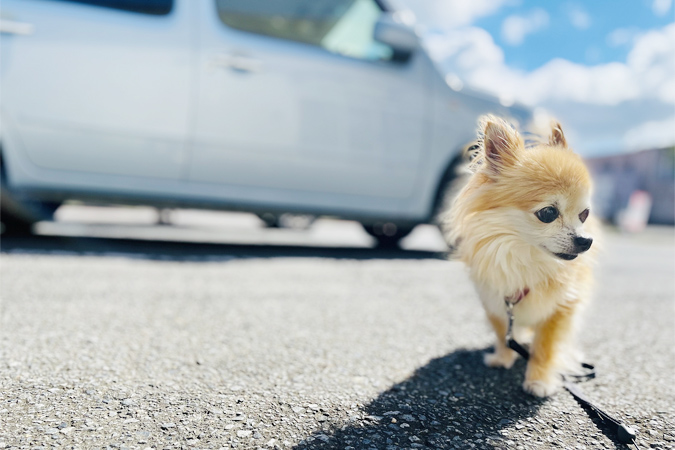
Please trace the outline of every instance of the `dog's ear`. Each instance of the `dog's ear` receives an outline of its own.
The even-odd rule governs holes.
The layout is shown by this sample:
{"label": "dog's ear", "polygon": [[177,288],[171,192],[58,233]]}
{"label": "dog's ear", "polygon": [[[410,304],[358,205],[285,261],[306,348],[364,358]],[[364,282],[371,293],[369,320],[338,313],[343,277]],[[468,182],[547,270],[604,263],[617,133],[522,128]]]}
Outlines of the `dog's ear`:
{"label": "dog's ear", "polygon": [[493,116],[483,116],[480,120],[480,124],[483,137],[483,146],[485,153],[485,160],[489,171],[495,174],[501,172],[504,168],[515,164],[517,160],[517,154],[523,146],[523,142],[517,131],[509,124],[503,120]]}
{"label": "dog's ear", "polygon": [[549,138],[549,145],[563,148],[567,148],[567,143],[561,126],[559,122],[553,121],[551,124],[551,135]]}

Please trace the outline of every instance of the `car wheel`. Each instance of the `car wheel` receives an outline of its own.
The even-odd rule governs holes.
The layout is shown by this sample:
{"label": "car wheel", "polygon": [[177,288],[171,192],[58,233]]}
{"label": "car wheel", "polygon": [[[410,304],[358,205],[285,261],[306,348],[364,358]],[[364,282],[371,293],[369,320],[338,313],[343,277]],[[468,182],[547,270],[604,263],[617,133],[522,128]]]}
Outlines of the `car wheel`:
{"label": "car wheel", "polygon": [[362,224],[365,231],[377,240],[378,247],[383,248],[392,248],[397,247],[400,241],[411,232],[414,226],[403,226],[390,222],[380,222],[373,224]]}
{"label": "car wheel", "polygon": [[2,236],[30,236],[32,233],[32,227],[34,222],[23,220],[8,213],[3,209],[0,213],[0,220],[2,223]]}
{"label": "car wheel", "polygon": [[31,235],[33,231],[33,225],[40,220],[48,220],[52,218],[53,214],[60,205],[60,203],[52,202],[44,202],[24,199],[20,200],[16,198],[7,187],[5,181],[4,168],[0,157],[0,222],[2,222],[2,236],[8,236],[12,235],[19,236],[24,236]]}
{"label": "car wheel", "polygon": [[9,197],[5,195],[6,190],[3,186],[2,191],[2,206],[0,209],[0,222],[2,222],[2,236],[30,236],[33,232],[33,225],[40,220],[52,220],[53,214],[60,205],[59,203],[30,201],[18,205],[12,200],[5,200]]}
{"label": "car wheel", "polygon": [[306,230],[310,228],[316,219],[316,216],[304,214],[298,214],[284,213],[279,215],[270,213],[260,213],[256,215],[262,220],[263,224],[266,228],[279,228],[301,230]]}
{"label": "car wheel", "polygon": [[479,148],[477,144],[473,144],[464,148],[460,154],[452,160],[440,181],[437,190],[432,213],[431,221],[438,225],[442,224],[444,213],[448,211],[454,198],[465,184],[470,173],[468,169],[469,163],[477,156]]}
{"label": "car wheel", "polygon": [[277,215],[270,213],[258,213],[257,216],[262,220],[264,227],[269,228],[278,228],[280,227],[279,218]]}

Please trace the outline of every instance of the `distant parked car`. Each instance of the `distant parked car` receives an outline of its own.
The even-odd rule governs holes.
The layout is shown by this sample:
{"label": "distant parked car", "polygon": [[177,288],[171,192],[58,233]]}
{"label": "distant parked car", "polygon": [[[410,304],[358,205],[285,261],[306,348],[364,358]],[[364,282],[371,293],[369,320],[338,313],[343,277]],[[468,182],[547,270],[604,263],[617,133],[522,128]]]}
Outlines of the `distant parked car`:
{"label": "distant parked car", "polygon": [[1,5],[0,132],[2,175],[2,219],[8,231],[27,231],[31,223],[48,217],[63,200],[74,199],[120,203],[249,211],[260,215],[290,213],[333,216],[360,221],[382,244],[394,244],[418,224],[431,222],[461,151],[474,134],[476,116],[490,111],[524,122],[529,119],[529,110],[504,106],[492,98],[446,82],[424,50],[407,15],[378,0],[3,0]]}

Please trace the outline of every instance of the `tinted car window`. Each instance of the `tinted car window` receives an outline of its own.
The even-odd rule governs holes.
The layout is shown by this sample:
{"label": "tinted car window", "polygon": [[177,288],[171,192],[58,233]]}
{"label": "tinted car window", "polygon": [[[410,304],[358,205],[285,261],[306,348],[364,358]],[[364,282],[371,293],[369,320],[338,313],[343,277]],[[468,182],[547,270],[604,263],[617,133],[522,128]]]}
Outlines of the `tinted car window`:
{"label": "tinted car window", "polygon": [[164,15],[169,14],[173,6],[173,0],[58,0],[61,1],[65,1],[85,4],[140,13],[155,15]]}
{"label": "tinted car window", "polygon": [[371,60],[390,59],[394,53],[391,48],[374,40],[373,31],[375,24],[382,13],[381,7],[373,0],[216,0],[218,14],[223,23],[233,28],[250,32],[316,45],[332,52],[352,57]]}

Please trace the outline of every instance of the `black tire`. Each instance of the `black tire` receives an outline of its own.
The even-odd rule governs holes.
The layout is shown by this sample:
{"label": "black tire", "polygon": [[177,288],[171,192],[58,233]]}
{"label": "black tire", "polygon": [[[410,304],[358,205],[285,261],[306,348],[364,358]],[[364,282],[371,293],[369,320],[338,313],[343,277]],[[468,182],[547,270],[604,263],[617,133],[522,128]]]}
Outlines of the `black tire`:
{"label": "black tire", "polygon": [[60,203],[32,201],[26,202],[19,204],[13,199],[6,194],[6,188],[2,185],[2,207],[0,211],[0,222],[2,222],[2,236],[29,236],[33,234],[33,225],[39,221],[44,220],[51,220],[55,211],[60,205]]}
{"label": "black tire", "polygon": [[405,237],[413,230],[414,226],[407,225],[407,226],[398,225],[391,222],[380,222],[373,224],[362,224],[365,231],[377,240],[378,248],[393,248],[397,247],[401,239]]}
{"label": "black tire", "polygon": [[0,155],[0,222],[2,222],[2,236],[30,236],[33,232],[33,225],[40,220],[50,220],[61,203],[51,202],[45,202],[29,199],[18,200],[7,187],[5,169],[2,163],[2,158]]}
{"label": "black tire", "polygon": [[450,164],[447,168],[438,185],[432,211],[431,222],[437,225],[441,225],[442,215],[449,207],[451,202],[462,187],[466,181],[467,173],[465,168],[470,160],[470,153],[474,146],[469,146],[452,160]]}
{"label": "black tire", "polygon": [[0,220],[2,223],[2,236],[28,236],[32,235],[34,222],[32,221],[22,219],[12,215],[3,209],[0,213]]}
{"label": "black tire", "polygon": [[284,213],[280,214],[266,213],[258,213],[257,216],[262,220],[265,227],[268,228],[277,228],[301,230],[305,230],[310,228],[316,219],[316,216],[304,214],[300,214]]}
{"label": "black tire", "polygon": [[257,215],[259,219],[263,222],[265,228],[280,228],[279,216],[271,213],[259,213],[255,215]]}

